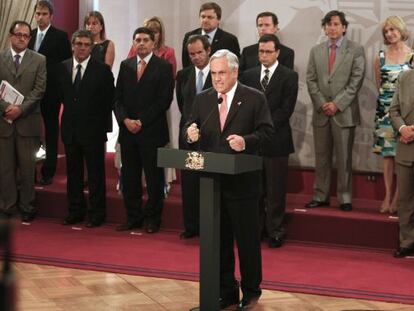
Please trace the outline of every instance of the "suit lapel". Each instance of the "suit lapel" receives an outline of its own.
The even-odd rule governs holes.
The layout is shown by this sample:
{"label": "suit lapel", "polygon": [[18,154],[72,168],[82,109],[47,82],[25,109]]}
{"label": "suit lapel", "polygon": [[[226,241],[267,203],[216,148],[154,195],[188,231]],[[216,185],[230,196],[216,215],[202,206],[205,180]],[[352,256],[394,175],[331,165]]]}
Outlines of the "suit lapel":
{"label": "suit lapel", "polygon": [[[32,59],[32,55],[33,57],[31,50],[29,50],[27,49],[24,56],[21,61],[16,77],[17,77],[21,76],[24,71],[30,66]],[[13,66],[14,68],[14,64],[13,62]]]}
{"label": "suit lapel", "polygon": [[348,52],[348,46],[347,41],[348,40],[344,39],[342,45],[340,49],[340,52],[336,55],[333,69],[331,73],[331,75],[333,75],[337,69],[338,68],[339,68],[344,60],[346,55]]}
{"label": "suit lapel", "polygon": [[12,55],[10,49],[8,49],[6,53],[3,54],[4,59],[4,63],[5,63],[7,68],[14,77],[16,74],[15,64],[14,66],[14,64]]}
{"label": "suit lapel", "polygon": [[268,85],[266,89],[265,94],[268,95],[272,89],[275,89],[275,87],[280,80],[281,78],[281,70],[282,72],[281,64],[279,63],[272,75],[271,79],[269,81]]}
{"label": "suit lapel", "polygon": [[223,128],[223,132],[224,132],[226,128],[232,121],[236,115],[239,110],[241,105],[242,105],[242,100],[240,83],[238,83],[228,114]]}
{"label": "suit lapel", "polygon": [[329,58],[329,53],[328,44],[329,43],[325,42],[320,45],[319,54],[320,62],[323,71],[321,72],[326,72],[328,76],[329,74],[328,64]]}
{"label": "suit lapel", "polygon": [[204,84],[203,86],[203,90],[205,90],[211,87],[212,87],[211,73],[209,72],[206,79]]}
{"label": "suit lapel", "polygon": [[195,74],[195,70],[194,65],[190,71],[189,76],[189,77],[187,81],[187,88],[190,96],[191,96],[193,99],[196,94],[195,79],[196,81]]}

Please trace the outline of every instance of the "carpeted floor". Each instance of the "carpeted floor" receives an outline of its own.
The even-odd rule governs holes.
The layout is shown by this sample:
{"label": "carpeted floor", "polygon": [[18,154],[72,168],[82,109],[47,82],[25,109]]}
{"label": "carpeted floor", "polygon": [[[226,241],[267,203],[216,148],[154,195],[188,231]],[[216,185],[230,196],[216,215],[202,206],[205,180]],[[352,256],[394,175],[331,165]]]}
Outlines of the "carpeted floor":
{"label": "carpeted floor", "polygon": [[[132,274],[190,280],[198,280],[198,240],[180,241],[176,231],[164,231],[153,235],[149,235],[139,230],[132,232],[116,232],[113,225],[105,225],[99,228],[89,229],[83,226],[69,227],[61,225],[57,219],[39,218],[30,225],[16,224],[13,237],[13,257],[15,261]],[[270,249],[263,243],[263,288],[306,293],[414,304],[414,258],[394,259],[389,250],[370,249],[294,242],[289,240],[281,249]]]}

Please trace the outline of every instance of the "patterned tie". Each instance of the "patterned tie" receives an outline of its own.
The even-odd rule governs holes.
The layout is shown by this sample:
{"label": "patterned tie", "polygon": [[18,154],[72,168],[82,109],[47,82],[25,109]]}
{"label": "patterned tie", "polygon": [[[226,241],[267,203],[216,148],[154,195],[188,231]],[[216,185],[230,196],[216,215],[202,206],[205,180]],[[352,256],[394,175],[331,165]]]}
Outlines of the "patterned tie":
{"label": "patterned tie", "polygon": [[197,77],[196,88],[196,93],[199,94],[203,89],[203,71],[200,70]]}
{"label": "patterned tie", "polygon": [[43,40],[44,34],[41,32],[39,32],[37,38],[36,42],[35,51],[38,51],[40,48],[41,44]]}
{"label": "patterned tie", "polygon": [[333,69],[336,55],[336,48],[337,48],[336,44],[331,44],[330,46],[329,61],[328,65],[329,73],[330,75]]}
{"label": "patterned tie", "polygon": [[82,67],[81,64],[78,64],[76,68],[77,68],[77,72],[75,77],[74,82],[73,84],[76,95],[79,92],[81,80],[82,79],[81,72]]}
{"label": "patterned tie", "polygon": [[227,102],[227,95],[225,94],[221,94],[222,102],[220,105],[219,113],[220,121],[220,126],[222,132],[223,130],[226,119],[228,111]]}
{"label": "patterned tie", "polygon": [[20,64],[20,57],[22,57],[18,54],[17,54],[13,57],[15,58],[14,60],[14,64],[16,69],[16,73],[18,71]]}
{"label": "patterned tie", "polygon": [[264,72],[265,74],[262,80],[261,81],[261,85],[263,89],[263,91],[266,91],[267,85],[268,87],[269,79],[269,71],[270,73],[269,69],[265,69]]}
{"label": "patterned tie", "polygon": [[146,66],[146,62],[144,60],[140,60],[137,70],[137,80],[138,82],[141,78],[145,70]]}

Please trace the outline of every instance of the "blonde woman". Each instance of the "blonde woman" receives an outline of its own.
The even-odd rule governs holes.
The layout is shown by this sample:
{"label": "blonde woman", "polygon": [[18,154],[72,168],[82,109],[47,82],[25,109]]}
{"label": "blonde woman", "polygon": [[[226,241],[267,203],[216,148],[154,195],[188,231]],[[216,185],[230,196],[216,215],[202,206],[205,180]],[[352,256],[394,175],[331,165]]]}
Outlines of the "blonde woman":
{"label": "blonde woman", "polygon": [[390,16],[384,22],[382,28],[382,33],[386,49],[379,51],[374,64],[376,81],[379,93],[375,118],[375,124],[373,152],[383,157],[383,174],[385,186],[385,196],[380,208],[380,213],[395,213],[397,209],[398,188],[393,193],[394,165],[394,161],[396,146],[396,140],[397,134],[394,130],[391,124],[388,111],[395,91],[396,82],[400,73],[411,68],[410,60],[413,54],[411,49],[406,43],[408,36],[408,31],[405,22],[398,16]]}

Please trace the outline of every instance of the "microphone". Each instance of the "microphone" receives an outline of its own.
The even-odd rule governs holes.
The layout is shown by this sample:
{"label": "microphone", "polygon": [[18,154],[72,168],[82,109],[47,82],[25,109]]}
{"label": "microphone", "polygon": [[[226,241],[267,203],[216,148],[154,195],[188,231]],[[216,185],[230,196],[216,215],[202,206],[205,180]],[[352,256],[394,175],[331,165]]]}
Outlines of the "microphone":
{"label": "microphone", "polygon": [[[215,111],[216,107],[213,107],[213,108],[209,113],[206,118],[202,123],[199,128],[201,133],[201,130],[210,118],[214,111]],[[220,105],[222,104],[223,100],[222,96],[221,98],[220,96],[217,101],[217,104]]]}

